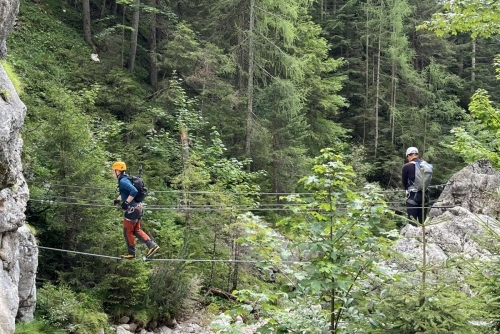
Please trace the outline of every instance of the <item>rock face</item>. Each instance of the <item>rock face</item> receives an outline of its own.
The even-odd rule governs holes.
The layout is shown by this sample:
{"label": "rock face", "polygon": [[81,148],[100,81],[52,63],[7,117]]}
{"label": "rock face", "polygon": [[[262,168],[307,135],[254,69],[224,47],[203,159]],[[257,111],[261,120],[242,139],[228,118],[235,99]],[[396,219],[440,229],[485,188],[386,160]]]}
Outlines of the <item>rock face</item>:
{"label": "rock face", "polygon": [[[488,160],[480,160],[463,169],[454,175],[449,181],[446,187],[438,200],[434,206],[440,207],[447,206],[460,207],[472,213],[489,216],[495,219],[500,219],[500,205],[498,205],[499,197],[492,194],[497,192],[500,187],[500,174],[494,170],[491,164]],[[438,217],[448,210],[445,208],[441,209],[437,208],[430,211],[430,217]]]}
{"label": "rock face", "polygon": [[[23,226],[25,218],[24,212],[28,198],[28,188],[22,174],[22,168],[20,155],[22,146],[20,134],[26,112],[26,108],[19,98],[10,80],[2,67],[0,66],[0,185],[0,334],[14,334],[16,316],[24,320],[32,320],[35,303],[35,275],[37,264],[37,250],[33,235],[27,228]],[[5,41],[11,29],[18,11],[19,5],[19,0],[0,0],[0,56],[6,56]]]}
{"label": "rock face", "polygon": [[[458,255],[478,259],[487,258],[490,254],[477,242],[479,237],[485,240],[488,236],[484,233],[486,227],[500,233],[500,226],[497,221],[500,217],[500,209],[498,193],[500,186],[500,173],[496,172],[488,160],[479,160],[453,175],[438,200],[428,214],[430,219],[426,224],[425,233],[427,244],[427,260],[429,265],[439,265],[448,259]],[[402,261],[398,263],[401,269],[409,272],[416,271],[415,263],[421,262],[422,256],[422,228],[408,225],[401,230],[402,237],[398,241],[395,247],[398,252],[404,255],[408,261]]]}
{"label": "rock face", "polygon": [[0,56],[1,58],[5,57],[7,53],[6,42],[8,36],[14,24],[17,15],[19,10],[19,0],[0,0]]}

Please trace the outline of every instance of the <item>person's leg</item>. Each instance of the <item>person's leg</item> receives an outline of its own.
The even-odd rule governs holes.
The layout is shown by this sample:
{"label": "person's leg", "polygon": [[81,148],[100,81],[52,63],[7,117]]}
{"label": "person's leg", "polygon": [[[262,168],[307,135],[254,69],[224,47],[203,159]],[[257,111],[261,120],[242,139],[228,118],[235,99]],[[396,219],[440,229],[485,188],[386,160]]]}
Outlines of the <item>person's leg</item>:
{"label": "person's leg", "polygon": [[132,208],[124,215],[128,218],[135,221],[133,228],[133,235],[137,237],[142,243],[145,243],[148,248],[148,251],[146,255],[147,258],[151,258],[154,254],[154,253],[158,251],[159,247],[155,242],[151,240],[147,234],[141,229],[141,219],[143,215],[143,208],[141,204],[138,204]]}
{"label": "person's leg", "polygon": [[141,220],[140,220],[134,224],[133,234],[143,243],[145,243],[148,248],[150,248],[154,246],[155,244],[150,238],[141,228]]}
{"label": "person's leg", "polygon": [[408,218],[410,219],[410,224],[414,226],[418,226],[416,222],[421,222],[422,221],[421,208],[415,205],[408,203],[406,203],[407,211]]}
{"label": "person's leg", "polygon": [[148,249],[146,256],[146,258],[150,258],[158,251],[160,247],[141,229],[141,220],[139,220],[135,225],[134,234],[141,242],[145,243]]}
{"label": "person's leg", "polygon": [[134,234],[135,224],[124,218],[123,223],[123,231],[124,237],[127,247],[128,255],[133,255],[135,258],[135,243]]}

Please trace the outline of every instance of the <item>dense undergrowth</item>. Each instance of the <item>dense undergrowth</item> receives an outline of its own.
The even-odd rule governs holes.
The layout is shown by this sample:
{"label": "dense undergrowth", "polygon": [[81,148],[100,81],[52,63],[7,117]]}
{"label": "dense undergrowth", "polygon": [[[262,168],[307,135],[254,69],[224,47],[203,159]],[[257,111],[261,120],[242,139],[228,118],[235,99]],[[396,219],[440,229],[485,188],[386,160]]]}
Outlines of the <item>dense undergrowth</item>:
{"label": "dense undergrowth", "polygon": [[[179,111],[162,112],[159,105],[148,101],[151,90],[139,77],[132,75],[120,65],[121,50],[99,53],[100,62],[91,61],[92,50],[83,40],[80,30],[79,14],[74,7],[60,1],[31,2],[22,0],[17,26],[8,40],[9,53],[4,66],[27,108],[23,137],[23,164],[30,191],[27,220],[34,229],[39,243],[45,246],[117,256],[125,249],[120,224],[121,212],[108,204],[116,197],[114,181],[109,171],[110,161],[125,158],[133,174],[142,168],[150,191],[148,204],[166,206],[177,201],[177,195],[164,186],[166,182],[175,187],[221,190],[225,182],[232,182],[232,171],[241,167],[240,162],[223,159],[220,155],[224,148],[215,136],[212,143],[198,140],[191,156],[192,162],[184,162],[184,173],[189,173],[189,185],[186,177],[182,178],[179,145],[165,129],[178,127],[178,113],[194,112],[181,86],[172,81],[170,92],[174,94],[169,105]],[[166,320],[213,302],[200,294],[201,285],[224,285],[231,267],[225,265],[160,263],[120,262],[41,251],[39,260],[36,321],[30,324],[19,324],[15,333],[56,333],[58,328],[65,332],[92,333],[123,315],[130,315],[135,322],[145,325],[152,319]],[[160,257],[196,257],[206,253],[206,241],[200,237],[218,228],[218,220],[231,216],[229,208],[223,212],[186,215],[170,210],[147,211],[144,227],[162,246]],[[264,283],[241,271],[238,278],[240,285]],[[212,178],[199,169],[197,164],[213,169]],[[215,255],[228,257],[227,247],[221,247]],[[186,116],[185,122],[198,122],[195,114]],[[200,199],[190,198],[191,202],[215,200],[201,195]],[[232,201],[221,193],[217,202]],[[243,173],[235,187],[246,182]],[[217,173],[227,181],[213,181]],[[198,275],[211,278],[200,282]],[[77,197],[83,206],[75,206]],[[216,301],[225,310],[225,302]],[[207,127],[202,123],[192,126]]]}

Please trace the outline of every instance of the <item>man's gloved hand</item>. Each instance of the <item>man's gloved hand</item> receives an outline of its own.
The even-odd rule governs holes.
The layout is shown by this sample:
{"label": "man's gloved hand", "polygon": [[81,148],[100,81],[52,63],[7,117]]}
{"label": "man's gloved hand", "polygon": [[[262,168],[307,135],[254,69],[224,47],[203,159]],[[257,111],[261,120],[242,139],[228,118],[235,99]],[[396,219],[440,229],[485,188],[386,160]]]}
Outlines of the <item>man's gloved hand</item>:
{"label": "man's gloved hand", "polygon": [[119,204],[120,204],[120,200],[116,199],[113,201],[113,205],[115,205],[115,206]]}
{"label": "man's gloved hand", "polygon": [[126,202],[123,202],[121,206],[122,210],[126,210],[124,211],[128,210],[129,206],[129,203],[125,201]]}

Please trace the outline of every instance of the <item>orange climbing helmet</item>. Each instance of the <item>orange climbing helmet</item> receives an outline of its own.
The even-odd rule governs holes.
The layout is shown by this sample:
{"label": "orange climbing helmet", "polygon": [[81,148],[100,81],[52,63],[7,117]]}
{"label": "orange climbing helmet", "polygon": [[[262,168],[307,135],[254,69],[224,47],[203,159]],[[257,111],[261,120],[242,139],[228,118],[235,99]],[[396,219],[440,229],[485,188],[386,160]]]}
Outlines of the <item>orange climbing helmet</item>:
{"label": "orange climbing helmet", "polygon": [[126,166],[125,162],[121,161],[117,161],[113,163],[112,168],[113,170],[124,171],[126,170]]}

